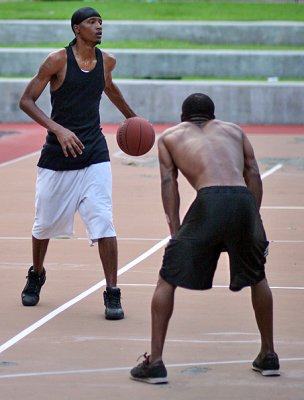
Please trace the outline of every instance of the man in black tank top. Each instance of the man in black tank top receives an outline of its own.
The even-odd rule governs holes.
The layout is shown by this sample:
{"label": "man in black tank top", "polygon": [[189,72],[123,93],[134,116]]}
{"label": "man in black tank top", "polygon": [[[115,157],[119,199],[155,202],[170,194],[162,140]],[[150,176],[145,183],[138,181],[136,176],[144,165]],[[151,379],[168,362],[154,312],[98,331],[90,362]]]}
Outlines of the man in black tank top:
{"label": "man in black tank top", "polygon": [[[39,124],[47,129],[47,135],[38,163],[38,173],[36,187],[36,213],[32,232],[33,264],[28,271],[27,282],[21,296],[23,306],[34,306],[39,302],[40,290],[46,279],[44,261],[50,237],[72,234],[74,213],[78,210],[88,230],[88,237],[91,243],[97,242],[101,261],[103,265],[107,288],[104,292],[105,315],[106,319],[122,319],[124,314],[120,301],[120,290],[117,286],[117,241],[112,219],[111,174],[109,152],[105,138],[100,127],[99,105],[103,91],[126,118],[137,116],[125,100],[119,89],[112,80],[112,75],[116,62],[113,56],[95,47],[101,43],[102,31],[102,20],[100,14],[93,8],[85,7],[76,11],[71,17],[71,26],[76,38],[65,48],[52,52],[41,65],[38,72],[29,83],[20,99],[20,108]],[[49,83],[50,85],[52,112],[49,118],[35,103]]]}

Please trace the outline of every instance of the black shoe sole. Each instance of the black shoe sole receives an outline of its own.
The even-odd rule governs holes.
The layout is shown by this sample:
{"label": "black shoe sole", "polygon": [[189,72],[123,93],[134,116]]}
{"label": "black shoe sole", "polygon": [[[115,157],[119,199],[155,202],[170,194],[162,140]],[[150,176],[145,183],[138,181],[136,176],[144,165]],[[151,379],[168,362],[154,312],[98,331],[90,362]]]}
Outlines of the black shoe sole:
{"label": "black shoe sole", "polygon": [[133,377],[131,374],[130,379],[141,382],[151,384],[166,384],[168,383],[168,379],[164,377],[154,378],[141,378]]}
{"label": "black shoe sole", "polygon": [[280,376],[280,370],[276,369],[271,370],[271,369],[268,370],[264,370],[260,368],[253,366],[252,365],[252,370],[253,370],[260,373],[264,376]]}
{"label": "black shoe sole", "polygon": [[120,314],[122,315],[113,315],[105,314],[105,319],[108,320],[119,320],[124,319],[124,313]]}
{"label": "black shoe sole", "polygon": [[39,302],[39,299],[37,302],[33,303],[27,303],[22,300],[22,305],[26,307],[32,307],[36,306]]}

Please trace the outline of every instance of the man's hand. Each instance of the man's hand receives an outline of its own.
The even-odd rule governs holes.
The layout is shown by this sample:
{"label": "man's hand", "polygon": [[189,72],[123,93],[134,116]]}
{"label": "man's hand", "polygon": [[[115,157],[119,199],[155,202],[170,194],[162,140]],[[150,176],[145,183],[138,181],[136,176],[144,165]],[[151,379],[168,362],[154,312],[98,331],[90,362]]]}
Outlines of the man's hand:
{"label": "man's hand", "polygon": [[57,138],[62,148],[65,157],[69,157],[69,154],[76,158],[77,156],[82,154],[82,150],[84,149],[84,145],[83,144],[73,132],[67,129],[63,128],[60,130],[61,131],[56,133]]}

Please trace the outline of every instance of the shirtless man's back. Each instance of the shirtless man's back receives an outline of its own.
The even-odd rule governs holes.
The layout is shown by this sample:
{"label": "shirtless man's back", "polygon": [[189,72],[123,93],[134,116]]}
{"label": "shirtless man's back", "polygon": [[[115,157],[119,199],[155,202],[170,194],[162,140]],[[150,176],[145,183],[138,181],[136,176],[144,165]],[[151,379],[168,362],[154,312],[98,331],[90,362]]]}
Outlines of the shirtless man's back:
{"label": "shirtless man's back", "polygon": [[[167,383],[167,373],[162,357],[163,350],[168,324],[174,309],[174,294],[177,287],[199,290],[211,289],[218,260],[222,251],[227,250],[230,263],[230,283],[229,288],[233,291],[238,291],[247,286],[251,287],[252,303],[261,337],[261,349],[251,367],[263,375],[279,375],[279,360],[273,346],[272,295],[266,279],[265,266],[268,243],[259,212],[262,199],[262,183],[253,149],[247,137],[240,127],[231,123],[216,120],[214,114],[214,104],[208,96],[199,93],[188,96],[182,106],[181,123],[165,131],[158,141],[162,201],[171,235],[171,239],[166,247],[157,285],[152,300],[152,328],[151,355],[145,357],[143,362],[131,370],[131,378],[150,383]],[[179,214],[180,198],[178,187],[178,171],[183,174],[198,194],[181,222]]]}
{"label": "shirtless man's back", "polygon": [[160,140],[167,149],[171,156],[173,162],[176,166],[188,180],[196,191],[204,187],[216,185],[234,185],[245,186],[246,184],[243,177],[244,163],[243,149],[244,135],[240,128],[233,124],[216,120],[200,122],[183,122],[175,127],[167,130]]}

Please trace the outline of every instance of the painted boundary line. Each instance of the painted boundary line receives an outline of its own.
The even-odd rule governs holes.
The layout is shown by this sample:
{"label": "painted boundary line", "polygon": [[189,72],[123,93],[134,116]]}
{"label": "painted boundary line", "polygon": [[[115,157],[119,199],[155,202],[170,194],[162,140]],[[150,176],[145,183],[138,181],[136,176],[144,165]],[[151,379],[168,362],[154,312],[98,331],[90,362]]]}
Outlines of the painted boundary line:
{"label": "painted boundary line", "polygon": [[[106,284],[105,278],[98,283],[74,298],[64,304],[51,312],[10,339],[0,346],[0,354],[17,343],[25,337],[36,330],[43,325],[56,316],[88,296],[96,291]],[[162,240],[147,251],[138,257],[134,260],[118,270],[118,277],[145,259],[157,251],[161,248],[167,243],[171,236],[168,236]],[[282,164],[278,164],[262,174],[261,177],[263,179],[274,173],[282,167]]]}
{"label": "painted boundary line", "polygon": [[[51,312],[9,340],[0,346],[0,354],[21,340],[56,316],[88,296],[96,291],[102,287],[106,284],[106,280],[104,279],[98,283],[82,293]],[[118,271],[118,277],[124,273],[157,251],[167,243],[170,237],[168,236],[150,249],[120,269]]]}
{"label": "painted boundary line", "polygon": [[[271,289],[284,290],[304,290],[304,286],[270,286]],[[120,286],[124,286],[143,287],[156,287],[156,284],[146,284],[134,283],[128,284],[124,283],[126,284],[120,284]],[[213,285],[212,288],[222,289],[227,289],[230,287],[227,285]]]}
{"label": "painted boundary line", "polygon": [[41,152],[39,151],[31,153],[30,153],[26,155],[10,160],[2,163],[0,163],[0,168],[3,167],[13,164],[17,162],[25,160],[39,154]]}
{"label": "painted boundary line", "polygon": [[262,174],[261,173],[261,178],[264,179],[278,170],[281,169],[283,165],[282,164],[278,164],[276,165],[270,169],[266,171]]}
{"label": "painted boundary line", "polygon": [[[66,375],[96,373],[118,372],[125,371],[129,371],[134,366],[130,366],[126,367],[101,368],[91,369],[65,370],[52,371],[48,371],[25,373],[18,373],[14,374],[0,375],[0,379],[21,378],[36,377],[47,376]],[[219,365],[224,365],[251,364],[253,360],[233,360],[229,361],[208,361],[189,363],[167,364],[166,365],[167,368],[181,368],[206,366]],[[280,362],[300,362],[304,361],[304,357],[297,358],[280,358]]]}
{"label": "painted boundary line", "polygon": [[[151,242],[157,242],[162,240],[162,238],[143,238],[135,237],[125,238],[121,238],[117,237],[117,241],[131,241],[146,242],[150,241]],[[7,241],[23,241],[21,240],[31,241],[33,237],[27,236],[29,237],[10,237],[0,236],[0,240]],[[304,240],[287,240],[267,239],[272,243],[303,243],[304,241]],[[63,239],[56,238],[52,238],[52,241],[65,240],[86,241],[88,241],[88,239],[84,237],[77,237],[73,238]]]}

